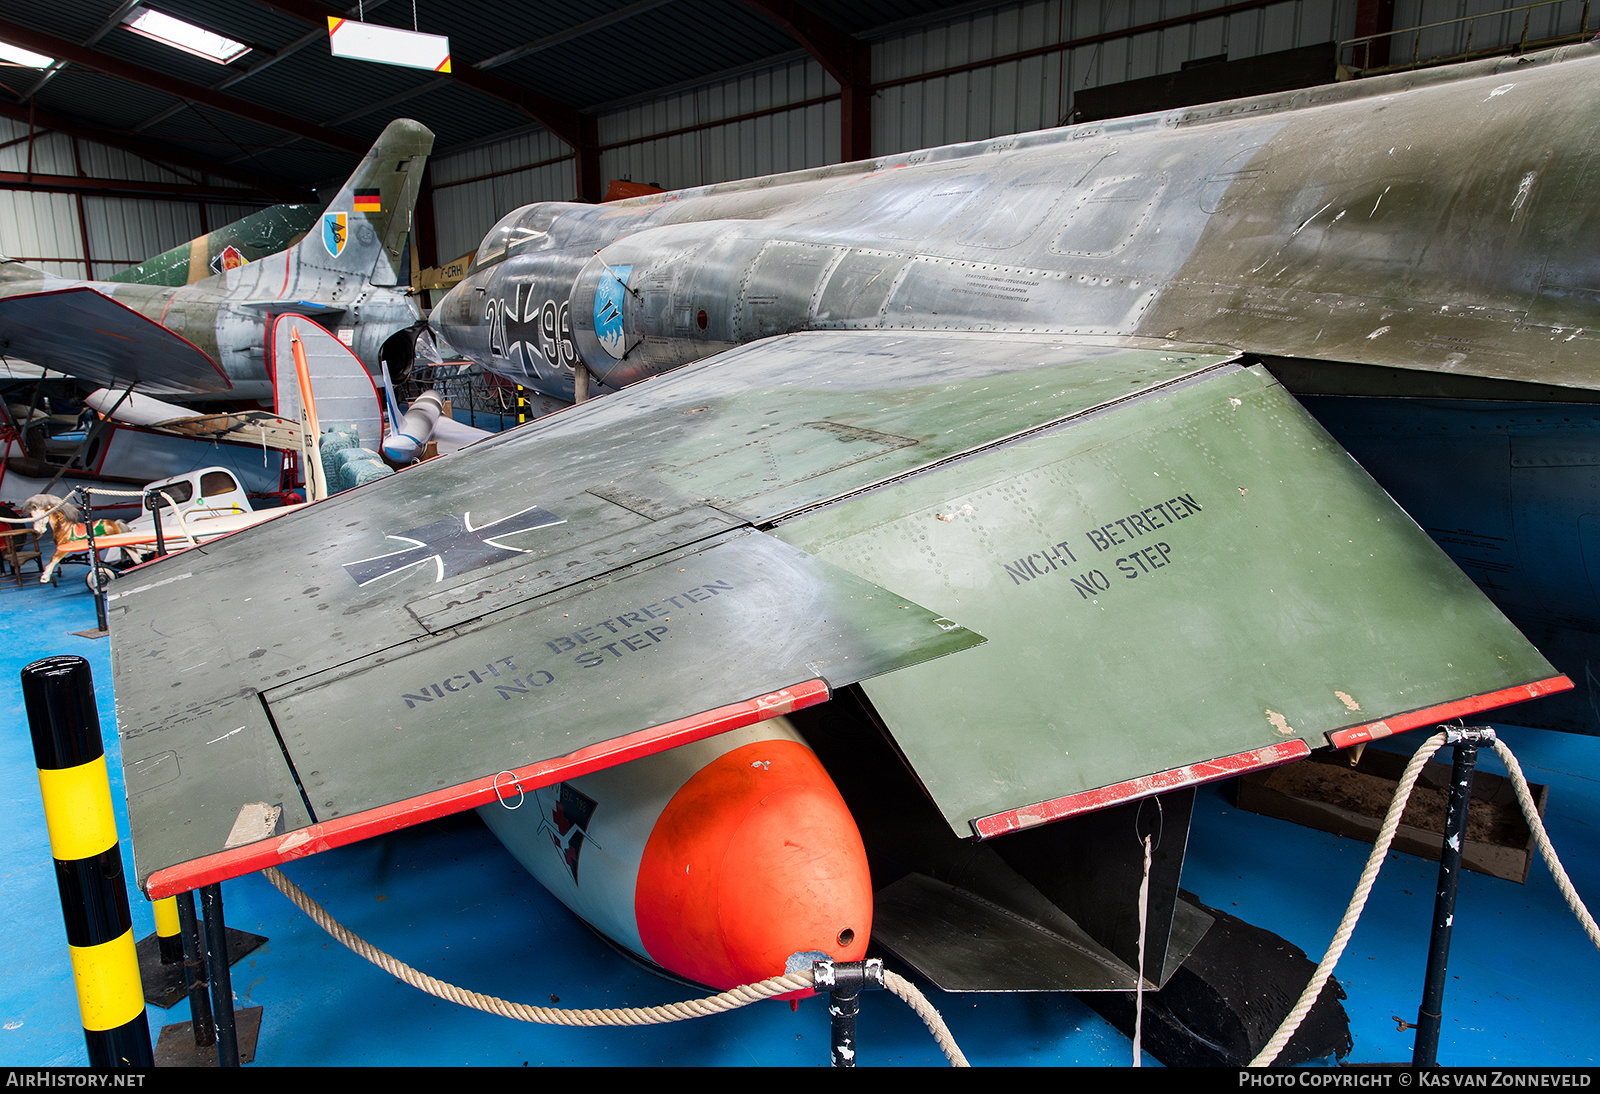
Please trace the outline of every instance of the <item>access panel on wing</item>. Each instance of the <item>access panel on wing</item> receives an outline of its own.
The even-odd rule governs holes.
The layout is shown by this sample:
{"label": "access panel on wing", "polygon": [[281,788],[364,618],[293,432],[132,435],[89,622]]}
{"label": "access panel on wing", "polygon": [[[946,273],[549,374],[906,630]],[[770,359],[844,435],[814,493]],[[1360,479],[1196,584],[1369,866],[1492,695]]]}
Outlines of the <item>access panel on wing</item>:
{"label": "access panel on wing", "polygon": [[427,790],[565,755],[693,712],[819,677],[834,687],[976,645],[982,637],[869,582],[761,533],[743,529],[642,564],[418,642],[349,663],[263,694],[319,821],[360,812]]}
{"label": "access panel on wing", "polygon": [[1232,369],[1208,373],[1020,440],[975,453],[894,485],[792,518],[774,531],[785,540],[904,594],[986,635],[987,645],[943,666],[902,670],[863,685],[913,767],[955,830],[989,835],[1169,788],[1294,758],[1341,728],[1547,680],[1556,672],[1409,518],[1264,370]]}

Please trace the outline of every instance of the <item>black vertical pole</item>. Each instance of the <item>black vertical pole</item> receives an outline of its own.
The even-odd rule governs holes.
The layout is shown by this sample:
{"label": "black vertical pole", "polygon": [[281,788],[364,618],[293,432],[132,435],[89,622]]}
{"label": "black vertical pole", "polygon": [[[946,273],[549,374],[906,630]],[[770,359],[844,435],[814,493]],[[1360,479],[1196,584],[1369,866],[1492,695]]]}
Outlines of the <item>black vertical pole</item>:
{"label": "black vertical pole", "polygon": [[162,520],[160,509],[163,499],[158,495],[146,494],[144,498],[145,507],[152,515],[156,540],[156,551],[157,557],[164,557],[167,553],[164,538]]}
{"label": "black vertical pole", "polygon": [[[94,534],[95,519],[92,510],[92,501],[89,489],[82,489],[82,495],[91,583],[94,592],[98,629],[103,632],[109,632],[106,610],[106,583],[99,579],[99,563]],[[95,731],[98,735],[98,724]]]}
{"label": "black vertical pole", "polygon": [[860,991],[866,987],[882,988],[884,984],[883,962],[877,958],[859,962],[836,962],[825,958],[813,962],[813,984],[815,992],[829,992],[829,1009],[831,1030],[831,1067],[856,1067],[856,1035]]}
{"label": "black vertical pole", "polygon": [[831,1026],[831,1067],[856,1067],[856,1031],[861,983],[858,981],[847,986],[841,985],[829,994],[829,1010]]}
{"label": "black vertical pole", "polygon": [[225,1067],[240,1067],[231,984],[231,970],[229,965],[220,884],[214,883],[200,888],[206,940],[206,956],[215,1018],[219,1065]]}
{"label": "black vertical pole", "polygon": [[21,671],[22,690],[32,738],[90,1065],[96,1068],[153,1066],[153,1057],[93,685],[88,662],[77,656],[57,656],[34,662]]}
{"label": "black vertical pole", "polygon": [[205,950],[195,909],[193,891],[186,891],[176,897],[183,941],[186,989],[190,1004],[192,1030],[196,1047],[210,1047],[216,1043],[216,1029],[212,1014],[209,992],[209,979],[206,972]]}
{"label": "black vertical pole", "polygon": [[1423,999],[1419,1009],[1413,1059],[1413,1067],[1436,1067],[1448,959],[1478,741],[1481,733],[1493,731],[1470,729],[1451,733],[1450,739],[1455,748],[1448,809],[1441,855],[1435,908]]}

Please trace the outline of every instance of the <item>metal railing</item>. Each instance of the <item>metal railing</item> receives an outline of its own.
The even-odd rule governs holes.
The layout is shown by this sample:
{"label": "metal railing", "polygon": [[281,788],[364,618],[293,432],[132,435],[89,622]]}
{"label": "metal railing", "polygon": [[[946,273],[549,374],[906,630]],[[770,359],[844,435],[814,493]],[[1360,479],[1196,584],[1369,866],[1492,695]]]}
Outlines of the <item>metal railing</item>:
{"label": "metal railing", "polygon": [[[1582,0],[1581,13],[1576,30],[1563,33],[1547,33],[1543,38],[1529,38],[1535,10],[1557,7],[1572,8],[1576,0],[1537,0],[1533,2],[1345,40],[1339,43],[1341,64],[1362,75],[1460,62],[1479,57],[1505,53],[1514,54],[1583,40],[1591,36],[1590,0]],[[1461,50],[1424,57],[1420,55],[1424,31],[1466,26],[1465,42]],[[1480,20],[1513,18],[1517,13],[1523,14],[1520,36],[1513,44],[1508,37],[1489,36],[1493,44],[1481,45],[1475,50],[1473,42]],[[1413,35],[1410,61],[1393,61],[1390,47],[1403,35]]]}

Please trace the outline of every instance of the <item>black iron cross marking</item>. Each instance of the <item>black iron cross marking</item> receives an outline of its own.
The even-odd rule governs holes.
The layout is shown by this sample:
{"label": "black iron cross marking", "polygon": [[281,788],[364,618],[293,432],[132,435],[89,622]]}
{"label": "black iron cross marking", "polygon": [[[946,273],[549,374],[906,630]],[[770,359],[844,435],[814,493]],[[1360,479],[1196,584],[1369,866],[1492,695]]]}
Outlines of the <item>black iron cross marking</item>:
{"label": "black iron cross marking", "polygon": [[518,533],[563,523],[564,520],[538,506],[531,507],[483,526],[473,526],[470,511],[459,517],[451,517],[386,537],[414,545],[402,550],[345,564],[344,568],[360,587],[407,569],[434,563],[436,583],[527,551],[503,545],[496,540]]}
{"label": "black iron cross marking", "polygon": [[598,804],[566,782],[559,785],[559,800],[552,810],[550,820],[546,822],[552,842],[576,884],[578,880],[578,869],[581,850],[587,835],[587,828]]}

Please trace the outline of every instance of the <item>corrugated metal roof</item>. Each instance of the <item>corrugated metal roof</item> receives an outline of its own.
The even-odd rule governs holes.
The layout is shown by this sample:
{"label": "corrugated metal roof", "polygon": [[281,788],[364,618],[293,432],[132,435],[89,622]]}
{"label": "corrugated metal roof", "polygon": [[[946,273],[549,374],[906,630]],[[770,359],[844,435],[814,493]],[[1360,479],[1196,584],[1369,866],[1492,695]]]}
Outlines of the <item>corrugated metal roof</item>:
{"label": "corrugated metal roof", "polygon": [[[305,187],[344,176],[359,149],[393,117],[414,117],[436,130],[441,148],[464,145],[531,126],[537,117],[483,91],[431,73],[331,57],[322,16],[344,7],[289,0],[151,0],[150,6],[252,46],[252,53],[226,67],[172,50],[122,29],[115,20],[127,8],[123,0],[0,0],[0,20],[94,52],[43,80],[31,70],[0,69],[0,104],[19,104],[31,90],[35,105],[59,124],[106,128],[199,159],[270,175]],[[665,89],[741,66],[791,55],[801,46],[781,25],[738,0],[468,0],[362,0],[367,20],[411,29],[414,9],[418,30],[450,35],[455,72],[513,53],[489,70],[515,94],[525,90],[579,111]],[[889,22],[972,7],[949,0],[813,0],[804,7],[851,35]],[[227,99],[278,113],[300,124],[299,135],[264,120],[240,118]],[[330,130],[348,143],[341,151],[303,131],[312,126]],[[129,65],[138,71],[125,74],[90,71],[102,58],[106,66]]]}

